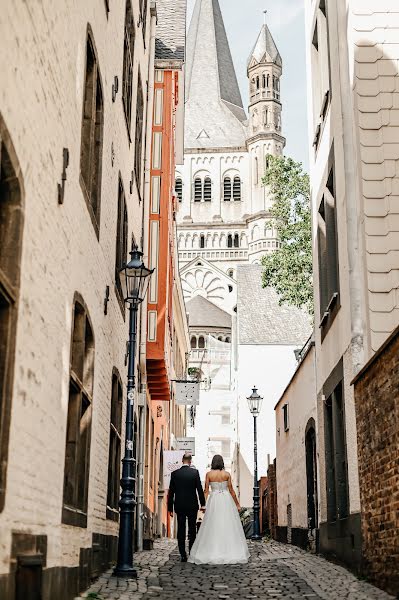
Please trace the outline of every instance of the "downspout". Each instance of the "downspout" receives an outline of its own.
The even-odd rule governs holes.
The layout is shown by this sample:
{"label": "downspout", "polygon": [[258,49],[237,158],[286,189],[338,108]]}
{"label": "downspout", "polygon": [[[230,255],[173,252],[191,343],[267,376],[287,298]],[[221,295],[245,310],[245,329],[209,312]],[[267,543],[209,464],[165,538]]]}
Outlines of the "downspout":
{"label": "downspout", "polygon": [[[153,0],[150,6],[150,30],[148,74],[148,85],[146,142],[144,195],[142,221],[142,249],[144,253],[144,261],[149,265],[149,230],[148,225],[149,221],[151,182],[152,119],[153,110],[154,88],[155,40],[157,19],[156,4]],[[138,551],[143,551],[144,527],[144,480],[146,413],[147,399],[146,360],[147,322],[147,303],[142,308],[142,314],[145,318],[141,318],[141,335],[139,356],[141,377],[139,411],[139,435],[137,476],[138,480],[137,487],[137,545]]]}

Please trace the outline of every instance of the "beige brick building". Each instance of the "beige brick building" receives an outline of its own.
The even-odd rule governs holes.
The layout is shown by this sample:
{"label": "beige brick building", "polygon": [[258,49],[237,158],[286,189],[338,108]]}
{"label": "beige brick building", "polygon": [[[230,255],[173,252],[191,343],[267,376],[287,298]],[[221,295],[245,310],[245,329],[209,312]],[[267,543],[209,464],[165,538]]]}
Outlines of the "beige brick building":
{"label": "beige brick building", "polygon": [[[119,468],[123,444],[125,385],[125,346],[127,322],[117,274],[133,241],[142,246],[145,208],[148,197],[144,166],[150,150],[146,144],[147,90],[154,76],[155,6],[146,0],[88,0],[84,2],[39,0],[32,2],[3,0],[0,21],[0,161],[0,597],[5,600],[35,597],[42,588],[43,599],[70,600],[114,559],[118,528]],[[138,372],[138,390],[145,374]]]}
{"label": "beige brick building", "polygon": [[398,215],[399,105],[398,63],[399,55],[399,6],[396,0],[313,0],[306,3],[307,50],[309,93],[309,118],[315,266],[315,325],[318,420],[320,549],[356,567],[361,565],[361,507],[359,489],[357,428],[352,380],[397,326],[399,305],[397,256],[399,245]]}

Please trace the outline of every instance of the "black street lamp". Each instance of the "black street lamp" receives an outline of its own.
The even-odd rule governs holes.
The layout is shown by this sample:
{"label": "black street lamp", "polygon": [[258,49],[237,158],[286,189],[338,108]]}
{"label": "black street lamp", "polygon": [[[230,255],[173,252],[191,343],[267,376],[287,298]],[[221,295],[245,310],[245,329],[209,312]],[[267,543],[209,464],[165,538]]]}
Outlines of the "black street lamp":
{"label": "black street lamp", "polygon": [[251,395],[247,399],[250,411],[254,418],[254,482],[253,505],[253,513],[254,521],[252,540],[261,540],[260,527],[260,499],[258,479],[258,467],[257,444],[257,418],[260,414],[263,398],[259,395],[256,387],[254,387]]}
{"label": "black street lamp", "polygon": [[133,565],[133,546],[135,495],[135,461],[133,453],[134,441],[134,399],[135,377],[135,352],[137,332],[137,318],[139,305],[143,302],[153,270],[148,269],[143,262],[143,254],[134,244],[130,253],[131,259],[120,271],[119,276],[124,300],[129,306],[129,339],[127,347],[128,363],[127,398],[125,448],[125,453],[122,462],[122,476],[120,485],[122,490],[119,503],[120,511],[120,519],[117,564],[113,574],[120,577],[137,578],[137,572]]}

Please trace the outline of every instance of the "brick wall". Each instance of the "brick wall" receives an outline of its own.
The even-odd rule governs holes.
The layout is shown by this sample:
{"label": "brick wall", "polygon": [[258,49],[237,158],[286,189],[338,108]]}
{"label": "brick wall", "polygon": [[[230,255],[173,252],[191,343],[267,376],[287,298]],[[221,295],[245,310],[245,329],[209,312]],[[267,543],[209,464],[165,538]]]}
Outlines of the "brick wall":
{"label": "brick wall", "polygon": [[269,466],[267,475],[268,485],[268,519],[270,534],[273,539],[277,539],[278,514],[277,509],[277,492],[276,469],[276,460],[274,460],[274,463]]}
{"label": "brick wall", "polygon": [[361,518],[363,542],[363,572],[376,584],[391,593],[399,593],[399,380],[398,376],[399,364],[399,328],[355,380],[355,395],[358,441],[359,469],[362,512]]}

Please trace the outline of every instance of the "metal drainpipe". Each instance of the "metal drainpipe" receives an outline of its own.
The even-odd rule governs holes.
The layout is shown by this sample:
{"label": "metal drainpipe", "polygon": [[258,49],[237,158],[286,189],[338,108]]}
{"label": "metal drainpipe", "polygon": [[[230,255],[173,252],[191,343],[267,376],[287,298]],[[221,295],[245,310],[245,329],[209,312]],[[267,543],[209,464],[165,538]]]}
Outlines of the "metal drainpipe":
{"label": "metal drainpipe", "polygon": [[[143,306],[141,324],[140,349],[140,370],[142,375],[140,392],[145,401],[141,403],[139,418],[139,452],[137,468],[137,543],[138,551],[143,551],[144,527],[144,483],[145,449],[146,411],[147,402],[146,397],[146,351],[147,329],[147,309]],[[148,229],[150,197],[150,170],[152,130],[152,122],[154,90],[155,58],[155,40],[157,19],[155,2],[151,2],[150,10],[151,18],[151,29],[149,46],[150,58],[148,68],[148,90],[146,143],[145,170],[145,179],[142,226],[143,251],[146,263],[149,264],[149,233]]]}

